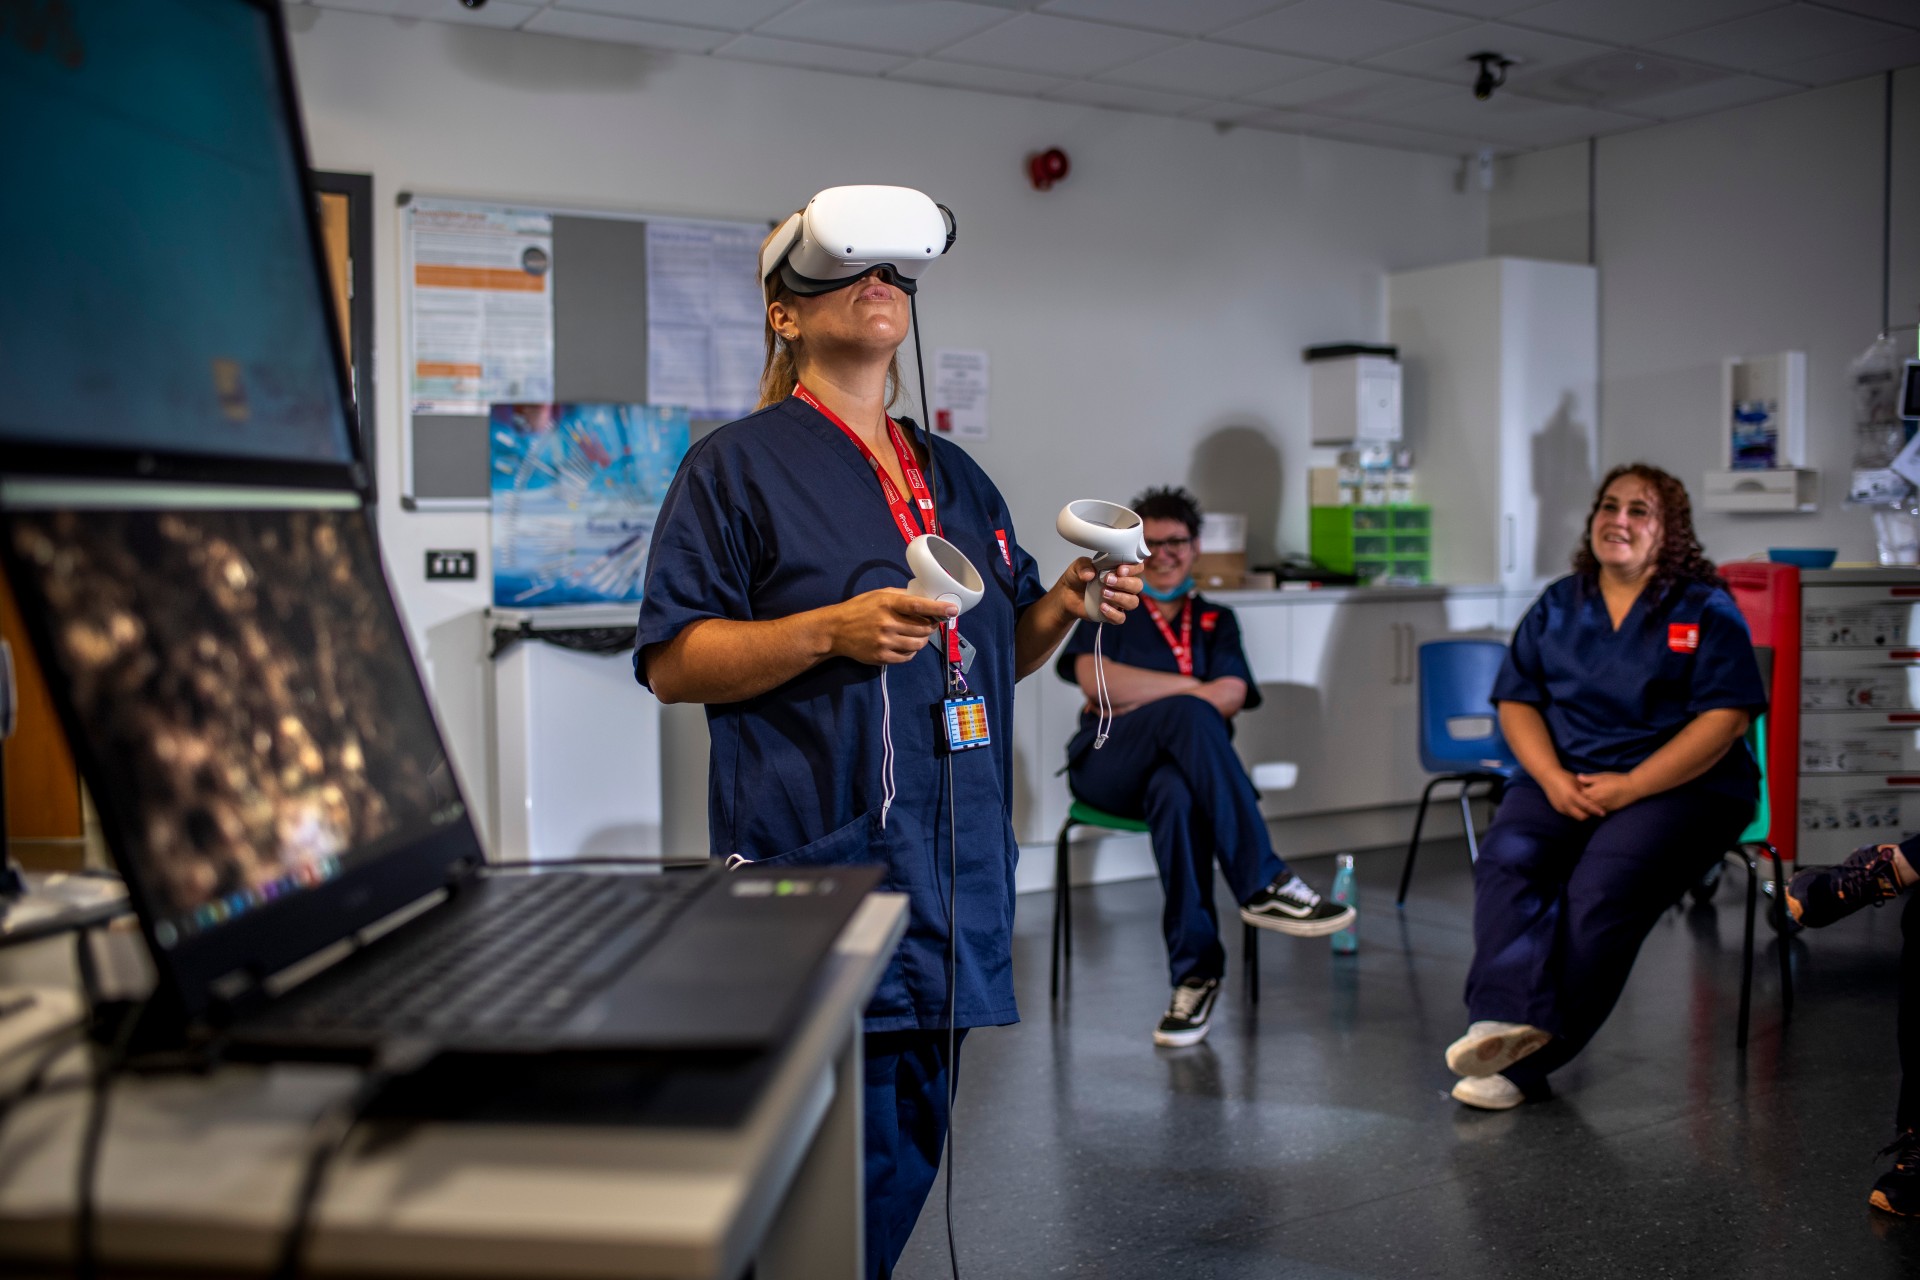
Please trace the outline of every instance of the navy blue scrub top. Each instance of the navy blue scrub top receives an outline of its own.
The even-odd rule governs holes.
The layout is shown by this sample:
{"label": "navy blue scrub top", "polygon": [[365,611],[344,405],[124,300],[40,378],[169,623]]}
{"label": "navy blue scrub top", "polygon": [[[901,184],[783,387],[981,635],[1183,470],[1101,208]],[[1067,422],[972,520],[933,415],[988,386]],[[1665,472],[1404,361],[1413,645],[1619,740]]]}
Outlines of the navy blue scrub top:
{"label": "navy blue scrub top", "polygon": [[[1193,593],[1188,596],[1192,606],[1193,677],[1202,681],[1231,676],[1247,682],[1247,695],[1243,709],[1254,709],[1263,699],[1243,651],[1237,620],[1232,610]],[[1104,624],[1101,651],[1106,660],[1143,669],[1179,674],[1179,664],[1170,645],[1147,611],[1157,608],[1153,601],[1143,596],[1139,608],[1127,614],[1122,624]],[[1061,679],[1077,685],[1076,658],[1094,652],[1094,624],[1079,622],[1060,651],[1055,668]],[[1097,716],[1094,711],[1083,711],[1081,729],[1069,747],[1069,757],[1077,757],[1085,742],[1090,742]],[[1167,626],[1177,639],[1181,634],[1180,615],[1176,613]]]}
{"label": "navy blue scrub top", "polygon": [[[1576,773],[1625,772],[1642,763],[1703,711],[1736,707],[1758,716],[1768,701],[1745,620],[1727,591],[1700,582],[1674,583],[1657,601],[1643,591],[1616,633],[1598,584],[1577,573],[1553,582],[1531,608],[1514,635],[1491,698],[1536,705],[1545,720],[1563,768]],[[1694,784],[1748,800],[1758,796],[1758,771],[1747,744],[1740,742]]]}
{"label": "navy blue scrub top", "polygon": [[[781,867],[885,862],[885,888],[911,897],[908,933],[866,1011],[871,1032],[946,1026],[948,820],[944,755],[936,753],[936,711],[946,693],[941,646],[934,642],[910,661],[887,668],[897,795],[882,829],[882,697],[880,668],[834,657],[753,700],[706,706],[711,736],[709,815],[712,853]],[[703,619],[770,620],[836,604],[869,590],[908,585],[905,545],[870,466],[836,424],[794,397],[719,429],[692,447],[675,475],[653,532],[636,637],[635,677],[647,684],[642,652]],[[958,858],[956,1026],[999,1025],[1018,1020],[1010,970],[1016,842],[1009,817],[1016,619],[1045,593],[1032,558],[1018,545],[1007,506],[983,470],[958,446],[936,439],[940,525],[989,583],[984,599],[960,619],[960,634],[978,650],[967,682],[987,699],[991,745],[952,756]]]}

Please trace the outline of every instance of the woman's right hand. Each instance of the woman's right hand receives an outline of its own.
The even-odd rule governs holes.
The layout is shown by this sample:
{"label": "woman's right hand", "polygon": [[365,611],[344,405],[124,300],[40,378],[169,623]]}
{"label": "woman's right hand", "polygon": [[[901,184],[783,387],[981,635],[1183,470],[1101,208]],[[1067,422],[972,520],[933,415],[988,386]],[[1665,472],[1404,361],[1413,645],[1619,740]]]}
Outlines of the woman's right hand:
{"label": "woman's right hand", "polygon": [[1604,816],[1606,811],[1592,798],[1588,796],[1576,777],[1564,769],[1544,770],[1533,776],[1554,809],[1563,815],[1577,821],[1583,821]]}
{"label": "woman's right hand", "polygon": [[904,664],[924,648],[942,621],[957,615],[959,609],[953,604],[914,595],[902,589],[889,587],[868,591],[826,610],[831,654],[871,665]]}

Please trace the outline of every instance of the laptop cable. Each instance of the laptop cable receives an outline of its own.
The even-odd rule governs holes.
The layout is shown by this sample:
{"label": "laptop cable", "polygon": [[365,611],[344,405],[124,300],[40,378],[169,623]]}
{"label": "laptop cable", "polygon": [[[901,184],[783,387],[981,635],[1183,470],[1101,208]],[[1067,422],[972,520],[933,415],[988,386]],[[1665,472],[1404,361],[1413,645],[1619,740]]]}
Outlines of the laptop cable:
{"label": "laptop cable", "polygon": [[441,1052],[438,1042],[410,1036],[383,1044],[353,1089],[330,1103],[313,1121],[296,1196],[272,1275],[275,1280],[296,1280],[302,1271],[305,1251],[313,1232],[314,1218],[331,1166],[364,1116],[387,1087],[427,1066]]}

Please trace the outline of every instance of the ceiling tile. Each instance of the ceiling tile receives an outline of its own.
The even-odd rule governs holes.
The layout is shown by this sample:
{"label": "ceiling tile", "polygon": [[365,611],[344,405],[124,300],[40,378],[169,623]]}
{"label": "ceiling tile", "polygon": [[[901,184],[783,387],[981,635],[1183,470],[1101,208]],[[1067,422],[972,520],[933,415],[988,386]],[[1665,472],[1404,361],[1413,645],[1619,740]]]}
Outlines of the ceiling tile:
{"label": "ceiling tile", "polygon": [[1521,67],[1530,72],[1581,60],[1608,51],[1602,44],[1495,23],[1474,25],[1413,46],[1366,59],[1369,66],[1436,76],[1468,87],[1476,71],[1467,58],[1480,51],[1496,52],[1516,62],[1516,75]]}
{"label": "ceiling tile", "polygon": [[1306,122],[1297,126],[1298,130],[1318,137],[1434,154],[1457,155],[1476,149],[1473,142],[1465,138],[1374,122],[1308,117]]}
{"label": "ceiling tile", "polygon": [[974,62],[1044,74],[1077,77],[1094,74],[1175,45],[1175,38],[1085,21],[1024,13],[1013,20],[940,50],[941,59]]}
{"label": "ceiling tile", "polygon": [[1628,105],[1644,98],[1678,92],[1733,77],[1726,69],[1638,50],[1618,49],[1565,65],[1534,71],[1518,69],[1508,77],[1508,90],[1553,101],[1634,109]]}
{"label": "ceiling tile", "polygon": [[497,28],[515,28],[540,9],[538,3],[517,3],[512,0],[487,5],[479,10],[470,10],[455,0],[326,0],[316,7],[413,19],[426,19]]}
{"label": "ceiling tile", "polygon": [[1381,116],[1386,122],[1475,139],[1485,144],[1530,148],[1549,146],[1645,125],[1651,121],[1637,116],[1564,104],[1543,102],[1508,93],[1481,103],[1463,91],[1456,97],[1440,98],[1405,108],[1391,116]]}
{"label": "ceiling tile", "polygon": [[1429,80],[1362,67],[1340,67],[1246,96],[1251,101],[1336,116],[1373,116],[1421,101],[1457,93],[1459,89]]}
{"label": "ceiling tile", "polygon": [[1906,35],[1854,49],[1785,64],[1773,69],[1775,74],[1800,83],[1818,86],[1920,64],[1920,34]]}
{"label": "ceiling tile", "polygon": [[1517,16],[1516,20],[1530,27],[1627,46],[1644,46],[1664,38],[1779,6],[1780,0],[1554,0]]}
{"label": "ceiling tile", "polygon": [[1218,98],[1245,96],[1253,91],[1328,69],[1328,63],[1259,50],[1198,41],[1173,48],[1104,73],[1103,80]]}
{"label": "ceiling tile", "polygon": [[1743,75],[1734,75],[1722,79],[1669,92],[1634,99],[1630,106],[1634,113],[1670,120],[1708,114],[1799,91],[1801,86],[1780,80]]}
{"label": "ceiling tile", "polygon": [[1084,81],[1067,85],[1044,95],[1048,100],[1164,115],[1179,116],[1204,108],[1210,104],[1204,96],[1163,93],[1155,90],[1089,81]]}
{"label": "ceiling tile", "polygon": [[1037,8],[1042,13],[1099,20],[1186,35],[1201,35],[1277,7],[1292,0],[1045,0]]}
{"label": "ceiling tile", "polygon": [[1906,29],[1830,10],[1796,5],[1740,19],[1655,43],[1656,50],[1744,70],[1771,70],[1795,62],[1854,49],[1907,34]]}
{"label": "ceiling tile", "polygon": [[1005,69],[922,59],[887,73],[887,78],[936,85],[1015,95],[1037,95],[1049,89],[1059,87],[1063,82],[1061,78]]}
{"label": "ceiling tile", "polygon": [[793,0],[559,0],[557,7],[591,11],[625,17],[709,27],[740,32],[788,7]]}
{"label": "ceiling tile", "polygon": [[725,32],[562,9],[548,9],[531,19],[522,29],[538,33],[640,45],[689,53],[708,53],[729,37]]}
{"label": "ceiling tile", "polygon": [[906,61],[900,55],[781,39],[749,34],[731,38],[714,50],[715,56],[790,67],[862,74],[878,74],[901,66]]}
{"label": "ceiling tile", "polygon": [[1860,15],[1920,28],[1920,5],[1911,0],[1821,0],[1825,7],[1846,10]]}
{"label": "ceiling tile", "polygon": [[843,0],[811,0],[781,13],[754,28],[755,34],[791,37],[825,43],[910,54],[924,54],[1008,20],[1011,15],[1005,8],[946,0],[924,0],[918,3],[849,5]]}
{"label": "ceiling tile", "polygon": [[1483,19],[1505,17],[1539,4],[1542,0],[1423,0],[1424,7],[1447,11],[1469,17]]}
{"label": "ceiling tile", "polygon": [[1466,18],[1382,0],[1300,0],[1295,4],[1215,33],[1218,39],[1284,52],[1315,56],[1337,61],[1356,59],[1419,41],[1448,30],[1468,25]]}

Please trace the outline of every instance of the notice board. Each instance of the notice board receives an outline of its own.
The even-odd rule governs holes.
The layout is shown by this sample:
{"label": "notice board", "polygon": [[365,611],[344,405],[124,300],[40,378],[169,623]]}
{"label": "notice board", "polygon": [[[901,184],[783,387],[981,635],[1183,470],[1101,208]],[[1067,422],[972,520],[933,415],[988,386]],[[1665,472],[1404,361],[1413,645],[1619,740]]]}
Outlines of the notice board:
{"label": "notice board", "polygon": [[676,404],[687,407],[695,436],[748,410],[763,356],[756,254],[772,223],[564,209],[404,194],[400,199],[403,315],[401,372],[407,409],[401,461],[402,503],[413,509],[487,509],[490,502],[489,404],[497,402]]}

